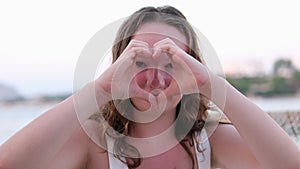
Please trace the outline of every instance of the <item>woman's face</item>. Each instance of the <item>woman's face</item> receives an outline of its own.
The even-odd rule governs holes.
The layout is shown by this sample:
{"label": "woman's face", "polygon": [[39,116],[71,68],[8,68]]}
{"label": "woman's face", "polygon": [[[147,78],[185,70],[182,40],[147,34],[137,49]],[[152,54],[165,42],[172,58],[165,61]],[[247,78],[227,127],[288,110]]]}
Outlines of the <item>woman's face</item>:
{"label": "woman's face", "polygon": [[[170,56],[166,53],[162,53],[158,58],[154,59],[150,57],[137,57],[135,67],[137,74],[134,79],[138,83],[139,87],[157,97],[162,92],[172,85],[177,85],[176,81],[173,79],[172,75],[174,72],[173,67]],[[148,43],[150,49],[154,44],[166,38],[170,38],[181,48],[185,51],[187,51],[187,41],[184,35],[179,32],[175,27],[163,23],[157,22],[144,23],[138,30],[137,30],[132,39],[142,41]],[[167,102],[165,111],[175,111],[176,107],[180,100],[182,96],[180,95],[165,95],[163,102]],[[141,111],[144,111],[150,108],[151,104],[148,100],[139,98],[132,98],[131,100],[135,107]],[[159,104],[162,101],[158,101]],[[152,48],[152,52],[154,52]]]}

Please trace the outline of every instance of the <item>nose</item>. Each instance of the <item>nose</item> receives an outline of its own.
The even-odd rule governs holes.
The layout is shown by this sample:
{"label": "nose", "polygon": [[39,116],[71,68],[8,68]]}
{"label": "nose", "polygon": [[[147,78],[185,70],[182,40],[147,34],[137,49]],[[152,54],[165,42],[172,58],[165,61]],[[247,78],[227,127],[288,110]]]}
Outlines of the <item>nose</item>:
{"label": "nose", "polygon": [[151,88],[152,89],[160,89],[162,90],[168,87],[170,83],[170,75],[169,75],[165,72],[161,70],[157,69],[148,69],[147,72],[146,76],[147,82],[147,86]]}
{"label": "nose", "polygon": [[143,89],[148,90],[158,89],[163,90],[167,88],[170,84],[172,80],[172,76],[166,72],[158,69],[150,68],[152,69],[146,69],[140,72],[136,75],[135,80],[139,86]]}

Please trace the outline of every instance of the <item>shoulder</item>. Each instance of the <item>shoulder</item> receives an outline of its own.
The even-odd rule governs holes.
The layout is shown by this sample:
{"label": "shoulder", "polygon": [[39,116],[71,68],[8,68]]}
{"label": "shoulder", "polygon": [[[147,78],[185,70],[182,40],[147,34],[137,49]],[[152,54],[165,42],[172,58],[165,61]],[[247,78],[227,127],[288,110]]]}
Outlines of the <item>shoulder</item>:
{"label": "shoulder", "polygon": [[96,123],[89,120],[89,121],[81,125],[73,132],[71,136],[65,143],[51,161],[51,162],[48,167],[49,169],[56,168],[91,168],[89,167],[92,163],[91,159],[95,156],[93,151],[101,152],[102,148],[96,145],[90,136],[95,136],[96,132],[91,132],[96,128],[97,124]]}
{"label": "shoulder", "polygon": [[223,124],[219,123],[221,124],[219,125],[211,136],[209,140],[210,140],[212,155],[212,165],[217,167],[230,168],[235,168],[254,169],[258,168],[258,163],[248,147],[242,139],[235,127],[231,124]]}
{"label": "shoulder", "polygon": [[101,168],[108,168],[108,157],[106,149],[106,142],[102,135],[103,131],[103,129],[98,121],[92,120],[87,120],[82,126],[82,131],[83,131],[87,141],[87,151],[88,149],[87,163],[86,165],[88,169]]}
{"label": "shoulder", "polygon": [[104,130],[100,122],[99,121],[88,119],[85,123],[81,125],[81,130],[83,134],[86,139],[86,141],[89,151],[97,149],[98,152],[105,152],[106,150],[106,141],[103,135]]}

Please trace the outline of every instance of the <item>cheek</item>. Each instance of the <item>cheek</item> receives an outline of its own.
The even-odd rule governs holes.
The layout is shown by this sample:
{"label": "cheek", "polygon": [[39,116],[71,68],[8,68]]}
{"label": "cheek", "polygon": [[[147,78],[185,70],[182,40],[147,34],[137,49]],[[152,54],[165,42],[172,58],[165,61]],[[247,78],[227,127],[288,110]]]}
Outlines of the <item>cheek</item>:
{"label": "cheek", "polygon": [[144,71],[139,72],[135,77],[135,80],[139,86],[139,87],[144,88],[147,83],[147,73]]}
{"label": "cheek", "polygon": [[162,71],[161,73],[164,79],[165,84],[165,88],[169,87],[173,79],[171,75],[169,73]]}

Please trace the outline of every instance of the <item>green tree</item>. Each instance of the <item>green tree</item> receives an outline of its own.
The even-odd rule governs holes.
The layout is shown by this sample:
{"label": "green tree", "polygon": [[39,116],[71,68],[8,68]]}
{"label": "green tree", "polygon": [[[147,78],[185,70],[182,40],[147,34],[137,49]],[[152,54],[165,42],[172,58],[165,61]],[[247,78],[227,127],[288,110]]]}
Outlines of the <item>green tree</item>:
{"label": "green tree", "polygon": [[289,71],[291,74],[296,70],[292,62],[289,58],[282,58],[277,60],[276,60],[273,65],[273,72],[274,76],[281,76],[281,71],[284,70]]}

